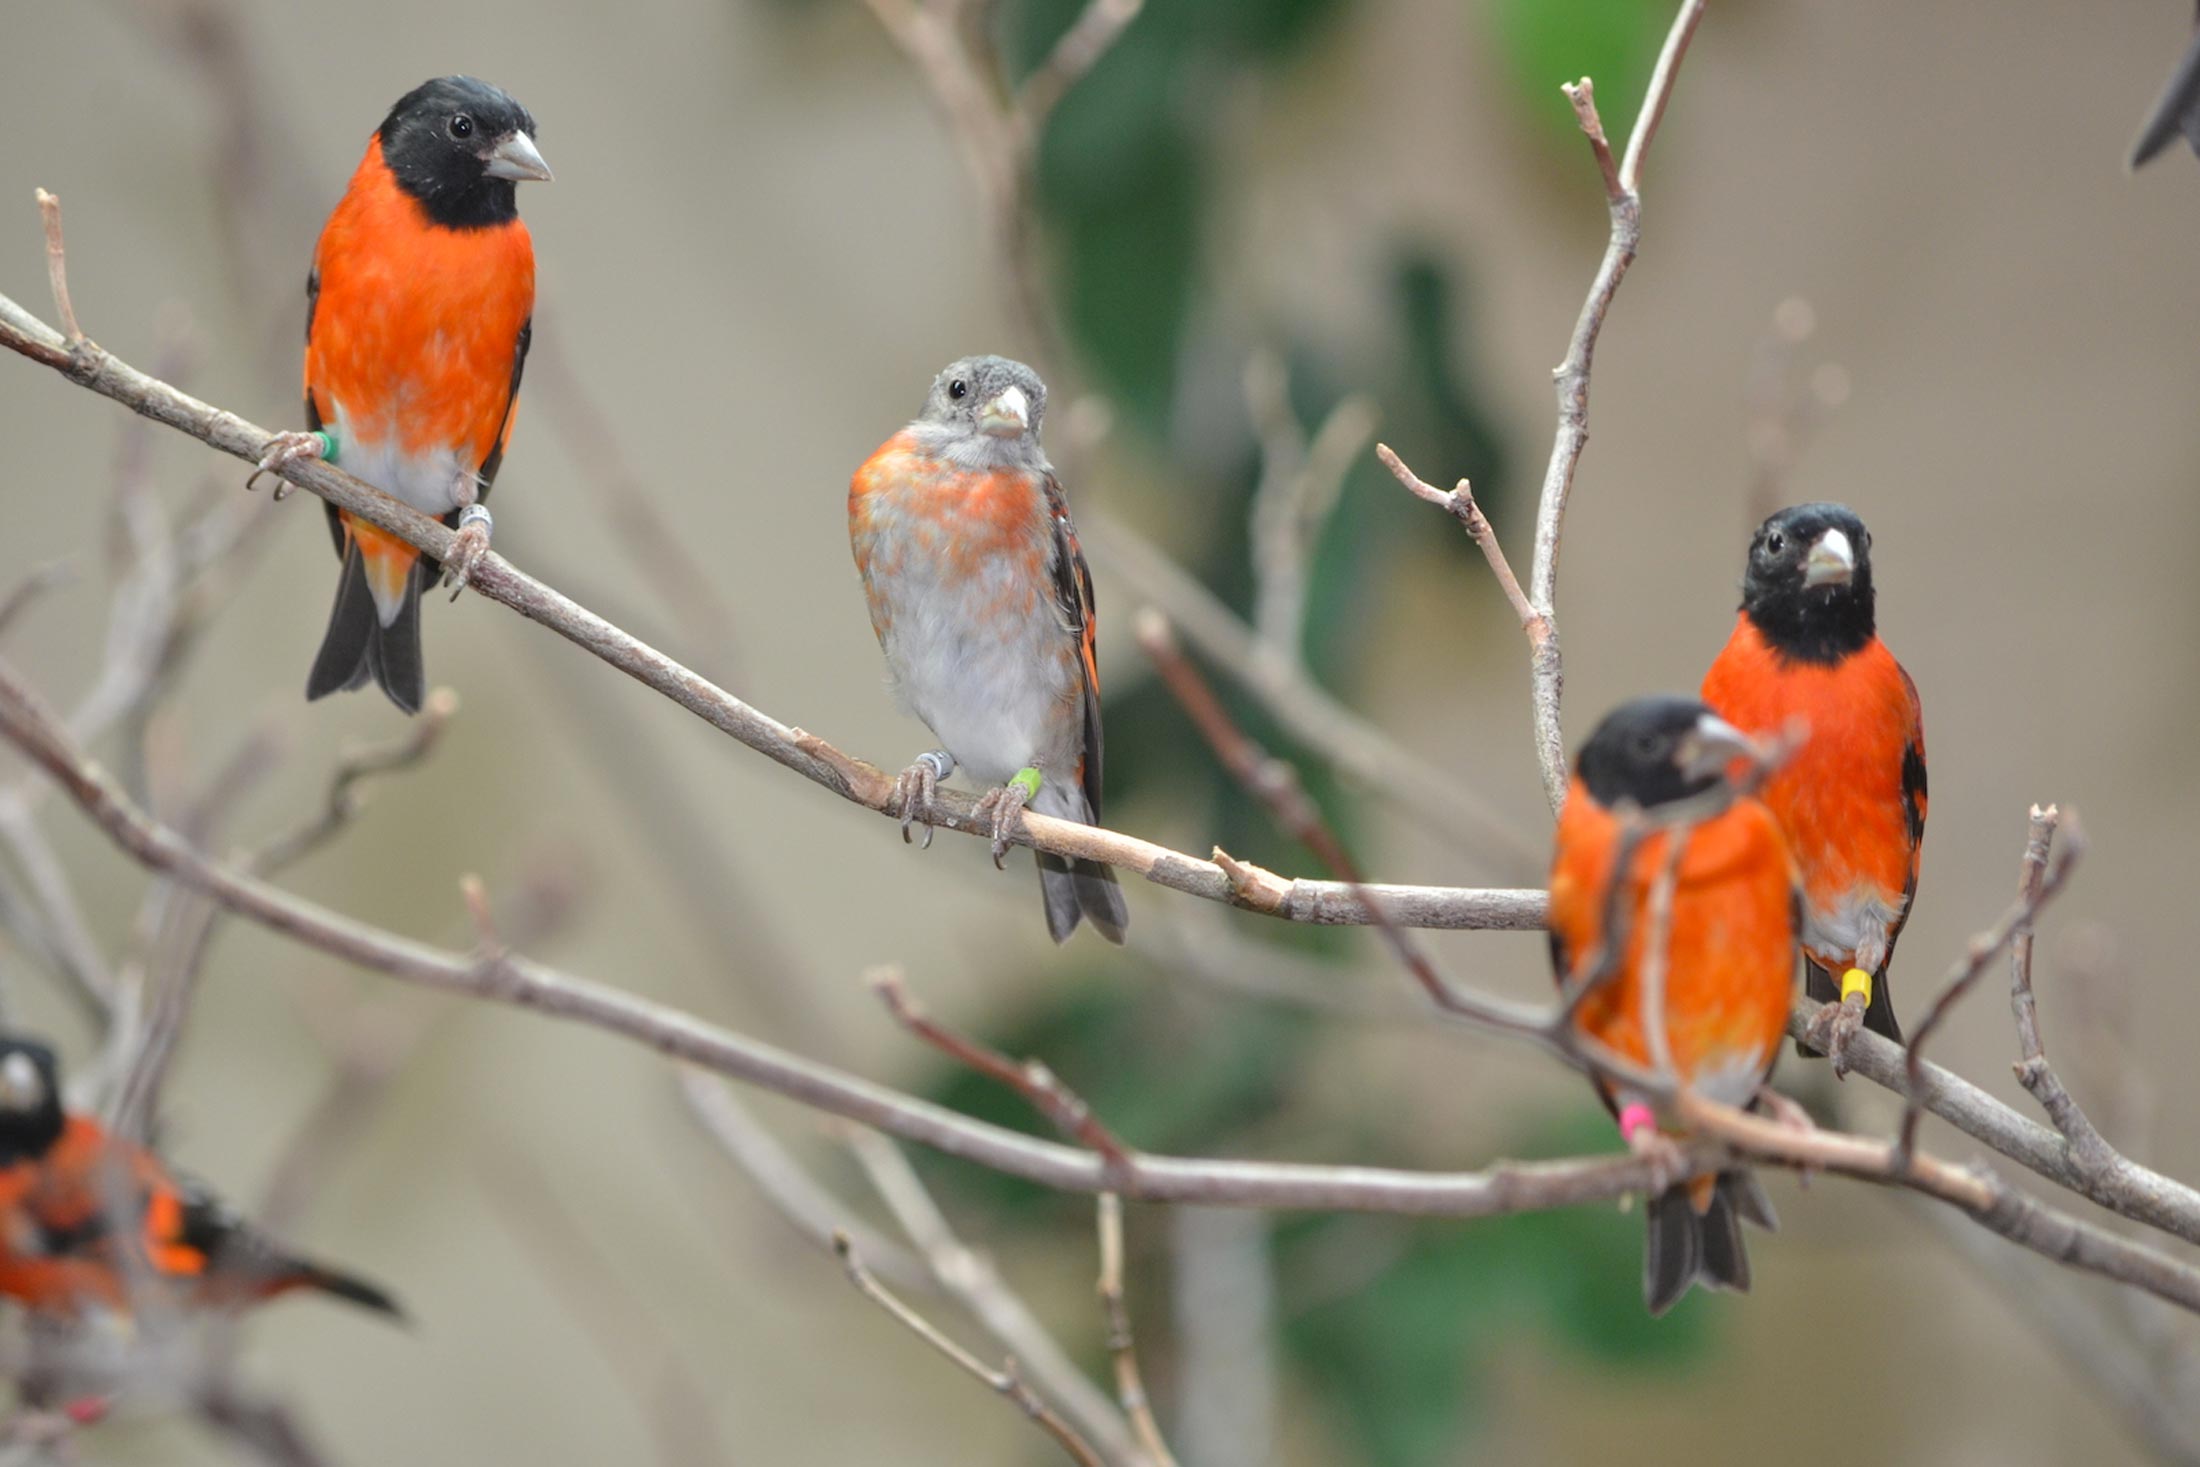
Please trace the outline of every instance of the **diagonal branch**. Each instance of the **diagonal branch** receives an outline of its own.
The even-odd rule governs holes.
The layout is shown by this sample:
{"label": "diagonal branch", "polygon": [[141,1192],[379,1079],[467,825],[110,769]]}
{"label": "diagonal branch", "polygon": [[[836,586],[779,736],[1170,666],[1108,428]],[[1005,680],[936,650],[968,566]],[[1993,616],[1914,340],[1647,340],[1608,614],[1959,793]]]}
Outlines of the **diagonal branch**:
{"label": "diagonal branch", "polygon": [[[894,779],[808,732],[781,723],[490,552],[470,583],[475,590],[558,633],[746,745],[840,796],[883,815],[891,812]],[[1367,911],[1344,883],[1290,880],[1263,871],[1251,886],[1233,880],[1221,866],[1128,835],[1026,811],[1010,840],[1067,857],[1101,861],[1176,890],[1290,920],[1325,924],[1365,922]],[[86,341],[74,348],[4,295],[0,297],[0,345],[57,370],[73,381],[238,458],[257,463],[273,437],[266,430],[180,392]],[[1393,920],[1408,926],[1531,929],[1542,921],[1542,893],[1522,890],[1408,886],[1373,889],[1389,903]],[[286,468],[291,481],[436,557],[449,555],[455,532],[319,459]],[[938,823],[945,828],[990,837],[991,825],[976,814],[974,796],[949,790],[938,797]]]}
{"label": "diagonal branch", "polygon": [[987,1366],[883,1285],[868,1269],[845,1232],[835,1232],[833,1243],[852,1284],[862,1293],[937,1352],[1011,1402],[1060,1445],[1082,1467],[1106,1467],[1091,1445],[1036,1395],[1022,1377],[1012,1356],[997,1369]]}

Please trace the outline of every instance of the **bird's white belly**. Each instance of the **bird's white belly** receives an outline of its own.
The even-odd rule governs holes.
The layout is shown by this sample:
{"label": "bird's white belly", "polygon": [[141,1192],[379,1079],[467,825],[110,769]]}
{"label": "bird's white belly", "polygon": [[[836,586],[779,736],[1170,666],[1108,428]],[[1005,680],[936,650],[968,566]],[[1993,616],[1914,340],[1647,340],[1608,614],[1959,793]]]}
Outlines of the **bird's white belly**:
{"label": "bird's white belly", "polygon": [[1899,926],[1906,903],[1902,898],[1890,903],[1860,885],[1827,906],[1806,903],[1802,944],[1808,952],[1852,963],[1874,973],[1885,960],[1890,944],[1890,933]]}
{"label": "bird's white belly", "polygon": [[347,472],[431,517],[442,518],[462,505],[458,485],[472,479],[478,466],[467,461],[457,449],[440,448],[418,453],[404,453],[395,426],[374,420],[355,424],[338,401],[334,423],[327,425],[338,445],[338,464]]}
{"label": "bird's white belly", "polygon": [[1042,593],[1032,611],[1003,607],[1017,572],[1005,560],[983,564],[977,574],[954,580],[921,572],[900,578],[887,599],[892,618],[884,641],[896,695],[907,710],[922,720],[975,781],[998,785],[1035,761],[1048,763],[1055,777],[1065,774],[1059,764],[1074,751],[1049,747],[1079,725],[1063,715],[1063,702],[1075,696],[1074,661],[1061,655],[1066,632],[1056,619],[1051,599]]}

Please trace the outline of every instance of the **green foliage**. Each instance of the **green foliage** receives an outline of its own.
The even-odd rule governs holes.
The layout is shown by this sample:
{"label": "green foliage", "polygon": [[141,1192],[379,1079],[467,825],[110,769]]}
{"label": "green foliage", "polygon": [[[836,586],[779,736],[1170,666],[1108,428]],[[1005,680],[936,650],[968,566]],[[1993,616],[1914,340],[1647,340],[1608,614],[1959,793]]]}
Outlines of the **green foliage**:
{"label": "green foliage", "polygon": [[1585,76],[1593,80],[1597,104],[1615,151],[1624,145],[1628,126],[1641,101],[1672,7],[1652,0],[1491,0],[1490,19],[1506,69],[1523,105],[1552,143],[1579,151],[1578,126],[1557,87]]}
{"label": "green foliage", "polygon": [[[1406,1242],[1369,1283],[1291,1317],[1282,1337],[1287,1358],[1372,1467],[1422,1467],[1450,1460],[1483,1411],[1482,1362],[1529,1347],[1538,1335],[1605,1368],[1673,1367],[1700,1357],[1708,1340],[1711,1311],[1694,1295],[1661,1320],[1651,1320],[1640,1302],[1640,1218],[1608,1208],[1583,1208],[1474,1221],[1405,1223]],[[1533,1127],[1507,1151],[1522,1156],[1579,1154],[1611,1144],[1611,1127],[1586,1106],[1562,1120]],[[1367,1227],[1366,1218],[1308,1219],[1279,1238],[1278,1263],[1283,1276],[1333,1245],[1343,1230]]]}

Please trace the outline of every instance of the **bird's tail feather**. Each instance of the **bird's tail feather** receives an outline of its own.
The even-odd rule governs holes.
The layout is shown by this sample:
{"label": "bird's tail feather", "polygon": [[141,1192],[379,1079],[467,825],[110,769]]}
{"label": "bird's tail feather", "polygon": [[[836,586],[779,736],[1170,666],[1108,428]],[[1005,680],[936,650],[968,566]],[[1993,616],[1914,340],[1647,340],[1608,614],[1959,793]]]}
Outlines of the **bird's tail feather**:
{"label": "bird's tail feather", "polygon": [[359,542],[355,539],[346,545],[338,588],[324,640],[309,675],[306,692],[309,700],[364,686],[371,677],[405,713],[417,712],[424,700],[425,680],[419,621],[420,604],[426,561],[416,562],[409,573],[400,610],[388,626],[382,625]]}
{"label": "bird's tail feather", "polygon": [[1776,1224],[1769,1205],[1754,1180],[1745,1173],[1723,1173],[1716,1179],[1706,1210],[1697,1212],[1687,1182],[1671,1187],[1650,1202],[1646,1210],[1644,1289],[1646,1306],[1653,1316],[1662,1315],[1699,1282],[1712,1289],[1747,1292],[1752,1278],[1741,1227],[1744,1218],[1768,1230]]}
{"label": "bird's tail feather", "polygon": [[[1090,860],[1070,860],[1045,852],[1036,853],[1050,936],[1058,943],[1065,942],[1082,920],[1090,920],[1095,930],[1108,941],[1119,945],[1124,941],[1129,916],[1115,872],[1105,864]],[[1078,787],[1047,784],[1035,804],[1043,813],[1090,824],[1090,811]]]}

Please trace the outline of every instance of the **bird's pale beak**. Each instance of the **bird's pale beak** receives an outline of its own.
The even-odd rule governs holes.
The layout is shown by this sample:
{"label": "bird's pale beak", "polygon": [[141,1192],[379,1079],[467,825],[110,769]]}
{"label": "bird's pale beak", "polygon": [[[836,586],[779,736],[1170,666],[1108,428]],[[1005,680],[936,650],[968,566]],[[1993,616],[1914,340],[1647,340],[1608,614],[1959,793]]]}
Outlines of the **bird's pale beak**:
{"label": "bird's pale beak", "polygon": [[1030,406],[1025,393],[1018,387],[1011,385],[981,407],[977,416],[977,425],[981,432],[995,436],[1014,438],[1021,435],[1029,428]]}
{"label": "bird's pale beak", "polygon": [[33,1112],[45,1103],[44,1084],[36,1063],[26,1054],[18,1051],[8,1055],[0,1064],[0,1112]]}
{"label": "bird's pale beak", "polygon": [[1694,728],[1681,737],[1677,751],[1678,762],[1684,776],[1693,779],[1725,775],[1737,761],[1758,759],[1759,749],[1750,737],[1723,719],[1708,713],[1700,718]]}
{"label": "bird's pale beak", "polygon": [[1832,584],[1849,584],[1853,577],[1856,563],[1853,547],[1844,531],[1837,529],[1827,529],[1810,549],[1805,562],[1804,586],[1810,588]]}
{"label": "bird's pale beak", "polygon": [[485,174],[490,177],[511,180],[553,181],[553,173],[529,135],[523,131],[516,131],[499,139],[486,157]]}

